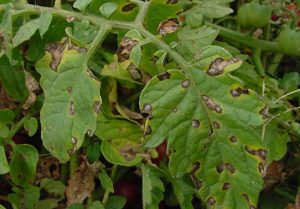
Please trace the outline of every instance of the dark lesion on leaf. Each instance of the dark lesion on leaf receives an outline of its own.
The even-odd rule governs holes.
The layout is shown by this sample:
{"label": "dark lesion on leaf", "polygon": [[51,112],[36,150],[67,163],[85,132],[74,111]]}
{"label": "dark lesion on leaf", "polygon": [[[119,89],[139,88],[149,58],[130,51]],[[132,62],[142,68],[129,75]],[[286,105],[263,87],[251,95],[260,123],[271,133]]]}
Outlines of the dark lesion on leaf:
{"label": "dark lesion on leaf", "polygon": [[188,88],[189,84],[190,86],[190,81],[187,79],[186,79],[181,82],[181,86],[184,88]]}
{"label": "dark lesion on leaf", "polygon": [[65,48],[69,41],[66,39],[65,41],[61,43],[59,42],[54,43],[50,43],[46,44],[46,51],[47,51],[51,54],[52,58],[52,61],[50,63],[50,68],[56,71],[60,63],[63,56],[63,55]]}
{"label": "dark lesion on leaf", "polygon": [[268,105],[265,105],[264,108],[261,109],[259,113],[260,113],[261,116],[262,114],[263,119],[269,118],[268,117],[268,112],[269,108]]}
{"label": "dark lesion on leaf", "polygon": [[232,143],[236,143],[237,141],[237,137],[235,136],[231,136],[229,139],[230,142]]}
{"label": "dark lesion on leaf", "polygon": [[207,72],[208,75],[213,76],[217,76],[223,74],[224,70],[226,66],[241,61],[241,59],[235,57],[229,60],[225,60],[222,58],[218,58],[216,59],[211,63]]}
{"label": "dark lesion on leaf", "polygon": [[67,90],[68,93],[71,94],[73,93],[73,88],[72,87],[68,87]]}
{"label": "dark lesion on leaf", "polygon": [[222,163],[217,166],[216,167],[217,172],[220,173],[225,170],[225,165],[226,164]]}
{"label": "dark lesion on leaf", "polygon": [[74,115],[75,113],[75,105],[73,101],[70,101],[69,104],[69,113],[70,115]]}
{"label": "dark lesion on leaf", "polygon": [[145,135],[150,135],[152,133],[152,129],[151,126],[148,125],[145,129],[144,134]]}
{"label": "dark lesion on leaf", "polygon": [[263,149],[259,149],[257,150],[253,149],[248,146],[245,146],[245,150],[250,154],[258,157],[262,159],[262,160],[266,160],[267,156],[267,151]]}
{"label": "dark lesion on leaf", "polygon": [[133,3],[129,3],[129,4],[123,6],[121,10],[124,12],[128,12],[132,10],[136,7],[137,7],[137,5]]}
{"label": "dark lesion on leaf", "polygon": [[87,49],[82,47],[77,46],[72,43],[69,44],[67,49],[70,51],[71,50],[75,50],[80,53],[86,53],[87,51]]}
{"label": "dark lesion on leaf", "polygon": [[209,109],[218,113],[222,113],[222,108],[217,104],[213,101],[211,97],[204,95],[203,94],[202,99],[203,99],[205,103],[208,108]]}
{"label": "dark lesion on leaf", "polygon": [[229,172],[233,174],[234,172],[235,174],[236,168],[230,163],[222,163],[217,166],[216,167],[217,172],[220,173],[224,171],[225,169],[229,171]]}
{"label": "dark lesion on leaf", "polygon": [[127,37],[124,37],[121,42],[117,51],[118,61],[121,62],[122,62],[129,59],[130,54],[132,49],[137,45],[138,41]]}
{"label": "dark lesion on leaf", "polygon": [[220,129],[221,127],[221,126],[218,122],[214,121],[213,124],[213,128],[216,129]]}
{"label": "dark lesion on leaf", "polygon": [[78,139],[76,137],[72,136],[71,140],[72,148],[68,150],[69,155],[71,155],[75,153],[77,149],[77,145]]}
{"label": "dark lesion on leaf", "polygon": [[94,110],[97,115],[100,113],[101,109],[101,102],[99,101],[95,101],[94,104]]}
{"label": "dark lesion on leaf", "polygon": [[226,182],[223,184],[222,190],[224,191],[230,189],[231,186],[230,183]]}
{"label": "dark lesion on leaf", "polygon": [[134,160],[138,152],[138,151],[137,147],[135,147],[131,145],[124,145],[126,146],[122,146],[119,150],[120,154],[124,157],[126,161],[130,161]]}
{"label": "dark lesion on leaf", "polygon": [[200,121],[196,119],[193,119],[192,122],[192,127],[195,128],[199,128],[200,126]]}
{"label": "dark lesion on leaf", "polygon": [[179,28],[179,23],[177,19],[176,18],[172,18],[161,22],[158,27],[158,33],[163,36],[167,36],[165,35],[170,34],[176,32]]}
{"label": "dark lesion on leaf", "polygon": [[238,97],[242,94],[249,94],[249,90],[248,89],[244,89],[239,87],[238,88],[230,90],[230,94],[234,97]]}
{"label": "dark lesion on leaf", "polygon": [[170,79],[171,75],[170,73],[166,72],[157,76],[160,81]]}
{"label": "dark lesion on leaf", "polygon": [[213,197],[209,197],[207,201],[207,204],[209,205],[213,205],[217,202],[216,201]]}
{"label": "dark lesion on leaf", "polygon": [[137,67],[132,63],[127,67],[127,70],[129,73],[132,79],[138,81],[142,80],[142,76]]}

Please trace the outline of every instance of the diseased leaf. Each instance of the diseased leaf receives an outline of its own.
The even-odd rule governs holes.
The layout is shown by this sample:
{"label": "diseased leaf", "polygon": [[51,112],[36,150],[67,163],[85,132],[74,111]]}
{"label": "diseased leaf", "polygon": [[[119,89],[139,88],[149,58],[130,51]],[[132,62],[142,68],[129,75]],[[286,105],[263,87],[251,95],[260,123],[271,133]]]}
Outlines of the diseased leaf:
{"label": "diseased leaf", "polygon": [[41,15],[39,19],[39,28],[40,36],[43,37],[44,35],[48,30],[52,21],[52,13],[46,11],[46,12],[41,13]]}
{"label": "diseased leaf", "polygon": [[[96,128],[96,119],[99,112],[101,104],[100,92],[100,82],[94,78],[90,71],[83,66],[82,63],[85,57],[84,49],[75,46],[70,43],[68,46],[57,43],[48,47],[52,53],[56,53],[54,61],[50,53],[49,53],[37,63],[36,67],[41,76],[40,84],[44,91],[45,99],[41,112],[41,122],[43,143],[46,149],[54,156],[63,162],[67,161],[72,153],[81,147],[86,133],[92,135]],[[62,50],[58,54],[56,50]]]}
{"label": "diseased leaf", "polygon": [[10,163],[10,172],[11,180],[17,185],[23,186],[24,185],[28,184],[28,183],[34,176],[36,172],[36,168],[39,157],[38,151],[31,145],[27,144],[19,144],[21,145],[17,145],[13,146],[13,155],[12,159]]}
{"label": "diseased leaf", "polygon": [[79,9],[80,11],[84,11],[91,2],[93,0],[76,0],[73,6],[75,8]]}
{"label": "diseased leaf", "polygon": [[160,202],[163,199],[164,195],[163,196],[164,190],[164,186],[160,178],[159,177],[159,173],[153,168],[149,166],[145,165],[143,168],[143,208],[146,209],[157,209]]}
{"label": "diseased leaf", "polygon": [[18,187],[13,187],[12,190],[15,193],[10,193],[8,196],[9,201],[13,206],[13,208],[20,208],[33,209],[40,197],[40,188],[35,186],[28,185],[23,189],[22,189]]}
{"label": "diseased leaf", "polygon": [[9,172],[10,168],[8,164],[6,156],[4,147],[2,146],[0,146],[0,175],[5,174]]}
{"label": "diseased leaf", "polygon": [[65,188],[66,188],[64,184],[62,182],[51,179],[43,178],[40,184],[40,187],[45,190],[50,194],[54,196],[58,201],[62,199],[64,199]]}
{"label": "diseased leaf", "polygon": [[102,153],[106,159],[113,164],[121,165],[126,166],[132,166],[138,164],[143,158],[138,154],[142,151],[141,148],[140,142],[142,138],[142,131],[139,126],[135,124],[125,120],[111,119],[106,118],[103,114],[98,118],[97,129],[95,135],[102,140],[101,149]]}
{"label": "diseased leaf", "polygon": [[11,12],[12,14],[11,4],[6,4],[5,12],[2,18],[2,20],[0,26],[0,56],[1,58],[4,53],[7,56],[10,62],[11,64],[12,62],[12,41],[11,43],[12,37],[12,21]]}
{"label": "diseased leaf", "polygon": [[118,7],[118,5],[116,3],[112,2],[109,2],[105,3],[99,8],[100,12],[104,17],[108,18]]}
{"label": "diseased leaf", "polygon": [[219,69],[221,73],[217,74],[212,73],[211,67],[206,73],[194,67],[188,68],[185,74],[178,70],[171,70],[165,73],[169,76],[156,76],[150,81],[142,92],[140,99],[140,110],[152,118],[147,120],[145,127],[146,147],[155,147],[167,139],[170,153],[169,169],[175,177],[179,177],[188,172],[192,172],[194,163],[200,163],[200,168],[195,171],[195,175],[198,180],[199,194],[209,208],[227,207],[232,209],[247,208],[251,205],[257,205],[258,195],[263,186],[260,171],[260,164],[266,157],[266,151],[259,136],[254,132],[254,127],[261,125],[265,116],[266,109],[261,101],[251,92],[243,88],[237,80],[224,73],[224,69],[232,65],[236,67],[234,63],[226,65],[216,65],[214,61],[211,66]]}
{"label": "diseased leaf", "polygon": [[19,28],[17,32],[13,38],[13,46],[15,47],[30,39],[34,34],[36,31],[40,26],[40,19],[38,18],[39,19],[34,19],[27,22]]}
{"label": "diseased leaf", "polygon": [[181,209],[193,209],[192,201],[194,192],[194,187],[187,182],[187,179],[183,177],[182,178],[174,179],[172,182],[173,189],[176,196],[180,205]]}

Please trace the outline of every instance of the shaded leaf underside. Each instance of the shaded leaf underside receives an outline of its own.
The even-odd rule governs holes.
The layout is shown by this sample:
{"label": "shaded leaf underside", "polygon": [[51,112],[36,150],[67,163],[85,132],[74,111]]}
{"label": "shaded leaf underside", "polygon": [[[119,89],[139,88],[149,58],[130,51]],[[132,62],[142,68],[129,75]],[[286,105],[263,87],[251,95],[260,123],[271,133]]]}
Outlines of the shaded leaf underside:
{"label": "shaded leaf underside", "polygon": [[[262,186],[261,176],[259,170],[259,164],[263,158],[257,154],[265,155],[261,140],[253,131],[254,127],[262,124],[263,120],[259,112],[265,107],[254,95],[241,88],[239,83],[227,74],[213,77],[198,69],[192,68],[185,74],[178,70],[167,71],[169,75],[163,77],[170,79],[160,80],[162,76],[154,77],[143,90],[140,101],[140,107],[143,112],[149,114],[149,118],[146,123],[146,147],[157,147],[163,140],[168,140],[168,148],[171,152],[169,168],[174,177],[179,177],[188,172],[193,172],[197,178],[200,196],[213,208],[248,208],[252,205],[256,205],[259,192]],[[195,169],[195,164],[200,164],[199,169]]]}

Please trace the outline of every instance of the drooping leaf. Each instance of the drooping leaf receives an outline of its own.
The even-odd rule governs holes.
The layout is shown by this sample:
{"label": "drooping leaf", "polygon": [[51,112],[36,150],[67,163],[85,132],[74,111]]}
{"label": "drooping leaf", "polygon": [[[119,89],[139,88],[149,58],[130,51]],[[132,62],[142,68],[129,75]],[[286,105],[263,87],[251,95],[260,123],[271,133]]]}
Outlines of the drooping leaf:
{"label": "drooping leaf", "polygon": [[157,209],[160,202],[163,199],[164,195],[163,196],[164,190],[164,186],[160,178],[159,179],[159,174],[154,168],[145,165],[143,168],[143,192],[142,190],[143,196],[143,208],[146,209]]}
{"label": "drooping leaf", "polygon": [[17,185],[26,185],[34,176],[36,172],[36,168],[39,157],[38,151],[31,145],[27,144],[18,144],[20,145],[15,145],[13,148],[13,155],[12,159],[10,163],[10,172],[11,180]]}
{"label": "drooping leaf", "polygon": [[97,129],[95,135],[102,140],[101,149],[102,153],[106,159],[113,164],[121,165],[126,166],[132,166],[138,164],[142,159],[142,157],[138,155],[141,150],[140,143],[142,136],[142,131],[139,126],[135,124],[125,120],[111,119],[106,118],[103,114],[98,118]]}
{"label": "drooping leaf", "polygon": [[102,5],[101,6],[99,9],[102,15],[107,18],[118,8],[118,5],[116,3],[112,2],[107,2]]}
{"label": "drooping leaf", "polygon": [[[224,65],[218,75],[211,72],[217,72],[211,68],[206,73],[196,68],[187,68],[185,74],[177,70],[171,70],[166,73],[167,76],[155,76],[147,85],[140,96],[140,107],[143,112],[149,114],[151,119],[147,120],[145,130],[147,147],[155,147],[167,139],[168,147],[171,152],[169,166],[170,171],[175,177],[179,177],[193,169],[193,163],[200,163],[200,167],[195,173],[201,187],[199,193],[203,200],[210,208],[225,207],[234,209],[241,208],[246,208],[250,205],[257,205],[258,195],[263,186],[260,171],[260,164],[265,157],[266,152],[261,140],[253,128],[262,124],[266,109],[263,104],[254,94],[243,88],[237,80],[224,73]],[[211,66],[220,68],[215,63]]]}
{"label": "drooping leaf", "polygon": [[39,19],[34,19],[27,22],[19,28],[17,32],[13,38],[13,46],[15,47],[28,40],[31,38],[40,26],[40,19],[38,18]]}
{"label": "drooping leaf", "polygon": [[19,62],[12,64],[10,64],[8,58],[4,56],[0,58],[0,80],[2,83],[8,95],[15,100],[20,102],[24,101],[27,97],[28,96],[28,92],[25,83],[25,77],[24,72],[20,63]]}
{"label": "drooping leaf", "polygon": [[96,118],[100,110],[101,100],[99,93],[100,89],[100,83],[94,77],[82,64],[85,54],[83,49],[78,49],[74,46],[74,50],[70,45],[66,46],[56,42],[57,47],[65,48],[59,58],[61,58],[60,62],[56,60],[52,60],[51,54],[49,53],[37,63],[36,67],[41,76],[40,82],[45,94],[45,100],[41,112],[42,139],[45,147],[54,156],[63,162],[67,161],[73,152],[80,148],[83,142],[85,133],[92,135],[96,128]]}
{"label": "drooping leaf", "polygon": [[0,146],[0,175],[4,174],[9,172],[10,168],[8,164],[6,156],[4,147],[2,146]]}
{"label": "drooping leaf", "polygon": [[12,35],[12,23],[11,12],[12,14],[11,4],[7,4],[6,7],[5,12],[2,18],[2,20],[0,26],[0,40],[3,35],[3,39],[4,40],[0,41],[1,45],[0,50],[0,56],[1,58],[4,53],[7,56],[11,64],[12,62],[12,41],[11,43]]}
{"label": "drooping leaf", "polygon": [[84,11],[88,6],[91,2],[93,0],[76,0],[73,6],[75,8],[79,9],[80,11]]}
{"label": "drooping leaf", "polygon": [[52,21],[52,13],[46,11],[46,12],[41,13],[41,15],[39,19],[39,28],[40,36],[43,37],[44,35],[48,30]]}

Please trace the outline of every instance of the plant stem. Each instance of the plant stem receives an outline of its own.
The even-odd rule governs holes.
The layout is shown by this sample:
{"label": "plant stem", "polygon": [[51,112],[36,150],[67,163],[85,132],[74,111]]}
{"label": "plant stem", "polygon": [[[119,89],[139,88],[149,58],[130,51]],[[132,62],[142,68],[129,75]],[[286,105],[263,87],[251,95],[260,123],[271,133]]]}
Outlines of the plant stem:
{"label": "plant stem", "polygon": [[265,72],[264,67],[261,60],[261,49],[258,48],[254,50],[253,53],[253,60],[257,70],[260,75],[260,76],[264,77],[265,76]]}
{"label": "plant stem", "polygon": [[267,41],[254,38],[252,36],[235,31],[232,30],[209,22],[206,22],[206,25],[211,26],[211,27],[216,29],[219,30],[219,35],[223,37],[236,42],[243,45],[253,49],[258,48],[262,50],[262,51],[266,51],[279,52],[278,44],[275,42]]}
{"label": "plant stem", "polygon": [[78,168],[79,164],[79,158],[78,160],[79,155],[79,151],[77,150],[75,153],[70,156],[69,169],[69,175],[70,177],[75,173],[77,168]]}
{"label": "plant stem", "polygon": [[267,69],[267,73],[268,73],[274,76],[277,68],[280,62],[283,57],[283,54],[277,53],[273,56],[273,57],[270,64]]}
{"label": "plant stem", "polygon": [[18,132],[21,127],[22,129],[22,127],[27,119],[29,119],[32,115],[33,114],[29,113],[28,114],[24,116],[24,117],[11,127],[10,131],[6,139],[9,140]]}
{"label": "plant stem", "polygon": [[150,0],[149,2],[147,1],[143,2],[142,0],[139,4],[140,8],[138,15],[137,14],[136,18],[134,22],[138,25],[143,26],[144,19],[147,13],[150,3]]}
{"label": "plant stem", "polygon": [[61,1],[62,0],[55,0],[55,2],[54,7],[58,9],[61,9],[62,8]]}

